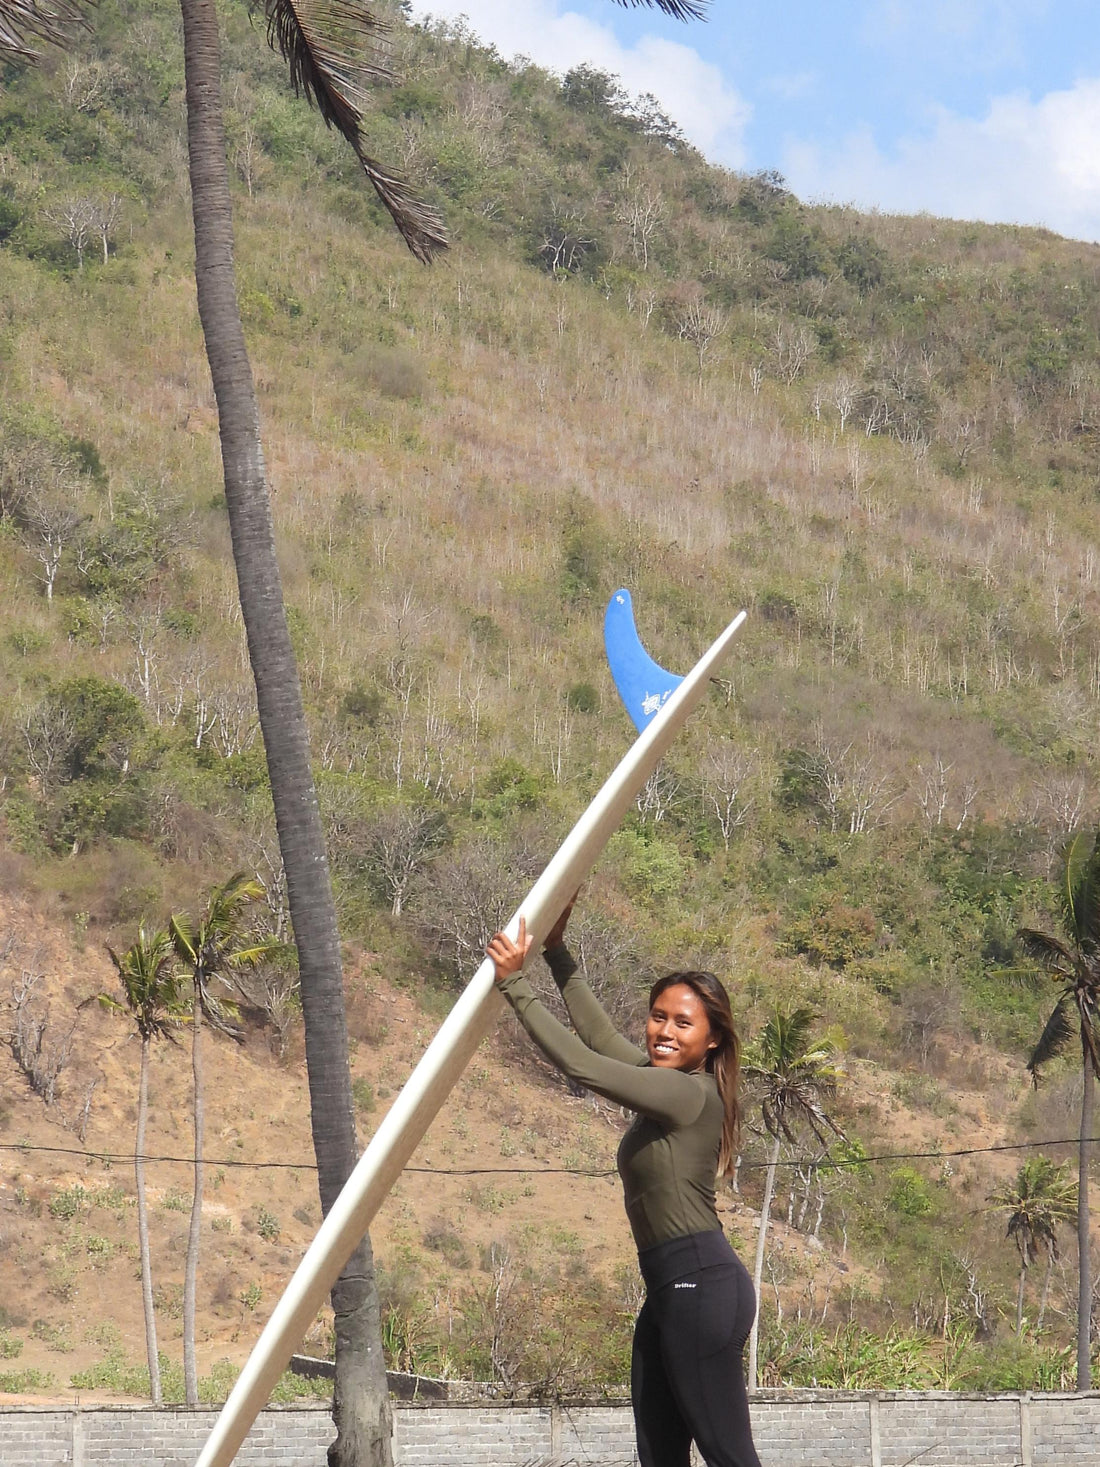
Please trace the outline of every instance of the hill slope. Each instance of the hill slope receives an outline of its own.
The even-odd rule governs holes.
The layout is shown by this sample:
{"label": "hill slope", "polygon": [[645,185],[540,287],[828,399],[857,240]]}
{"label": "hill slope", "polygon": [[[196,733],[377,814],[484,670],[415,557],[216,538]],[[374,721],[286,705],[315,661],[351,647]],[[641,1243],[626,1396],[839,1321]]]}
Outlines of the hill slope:
{"label": "hill slope", "polygon": [[[456,245],[431,272],[408,261],[333,138],[292,100],[239,6],[225,7],[226,53],[242,297],[261,394],[283,560],[346,935],[385,1003],[438,1010],[629,737],[603,669],[598,624],[607,593],[629,583],[649,649],[667,666],[685,666],[739,604],[753,611],[733,671],[615,840],[576,925],[588,971],[617,1014],[632,1013],[652,971],[693,961],[725,977],[748,1037],[780,999],[811,1001],[849,1053],[843,1123],[868,1150],[938,1151],[1075,1134],[1071,1074],[1029,1099],[1019,1063],[1044,1021],[1047,992],[1020,975],[1015,926],[1053,920],[1049,875],[1064,834],[1096,816],[1097,602],[1095,510],[1100,251],[1033,231],[803,208],[776,180],[711,170],[652,109],[629,104],[605,77],[511,68],[466,36],[396,24],[394,44],[408,81],[378,95],[371,136],[448,214]],[[220,496],[216,425],[193,306],[175,11],[106,4],[75,58],[6,83],[0,103],[0,299],[3,303],[0,510],[2,816],[6,889],[31,904],[13,923],[12,971],[49,969],[54,1037],[68,1008],[110,982],[99,955],[244,864],[269,878],[269,929],[287,931]],[[1014,1261],[984,1200],[1018,1156],[1003,1161],[887,1161],[829,1184],[820,1237],[865,1270],[843,1309],[869,1327],[939,1320],[974,1289],[969,1327],[983,1333],[1012,1302]],[[91,1077],[88,1140],[124,1150],[134,1059],[86,1009],[59,1105],[46,1111],[10,1068],[6,1142],[45,1137],[79,1112]],[[234,1347],[242,1290],[270,1290],[310,1190],[278,1192],[279,1240],[212,1229],[208,1246],[234,1282],[211,1299],[211,1354]],[[222,1130],[301,1091],[286,966],[252,996],[291,1058],[278,1069],[259,1030],[233,1065]],[[48,1221],[27,1256],[69,1249],[126,1236],[125,1210],[49,1214],[54,1191],[77,1176],[42,1159],[9,1181]],[[464,1248],[481,1291],[493,1281],[493,1191],[447,1202],[448,1227],[473,1207],[487,1226],[429,1248],[432,1216],[410,1185],[405,1239],[418,1266]],[[595,1235],[622,1236],[613,1189],[599,1182],[591,1232],[573,1218],[580,1261],[603,1269]],[[36,1313],[0,1300],[30,1361],[35,1318],[81,1331],[71,1297]],[[443,1285],[407,1277],[394,1297],[427,1328]],[[813,1233],[819,1173],[795,1186],[789,1215]],[[777,1296],[789,1303],[818,1287],[776,1255]],[[186,1135],[182,1059],[164,1060],[177,1132]],[[775,1333],[777,1370],[796,1367],[788,1314]],[[260,1224],[226,1170],[227,1217]],[[113,1301],[131,1264],[115,1251],[104,1265]],[[526,1125],[502,1115],[500,1144],[523,1151]],[[563,1130],[562,1148],[607,1155],[606,1143]],[[382,1091],[365,1036],[360,1078]],[[618,1307],[591,1282],[594,1320]],[[99,1287],[81,1262],[73,1296]],[[1069,1337],[1061,1298],[1053,1341]]]}

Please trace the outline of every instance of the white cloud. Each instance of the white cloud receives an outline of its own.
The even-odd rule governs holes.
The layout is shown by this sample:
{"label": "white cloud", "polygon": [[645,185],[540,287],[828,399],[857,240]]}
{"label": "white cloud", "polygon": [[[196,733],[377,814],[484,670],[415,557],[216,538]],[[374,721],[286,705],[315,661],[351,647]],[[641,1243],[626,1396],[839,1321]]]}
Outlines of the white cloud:
{"label": "white cloud", "polygon": [[651,93],[694,145],[709,156],[737,168],[745,159],[742,135],[752,109],[724,79],[719,69],[689,45],[645,34],[632,45],[624,45],[609,27],[576,13],[560,9],[557,0],[436,0],[416,7],[419,13],[449,19],[466,18],[473,32],[508,58],[521,55],[560,75],[583,62],[617,77],[631,94]]}
{"label": "white cloud", "polygon": [[1034,102],[1021,93],[994,98],[984,119],[969,119],[944,110],[937,113],[930,132],[901,138],[886,154],[877,146],[868,129],[854,132],[832,153],[813,143],[791,142],[785,152],[784,171],[793,189],[802,197],[855,203],[861,207],[904,212],[928,212],[950,217],[1045,226],[1067,236],[1100,242],[1100,79],[1084,79],[1068,90],[1052,92]]}

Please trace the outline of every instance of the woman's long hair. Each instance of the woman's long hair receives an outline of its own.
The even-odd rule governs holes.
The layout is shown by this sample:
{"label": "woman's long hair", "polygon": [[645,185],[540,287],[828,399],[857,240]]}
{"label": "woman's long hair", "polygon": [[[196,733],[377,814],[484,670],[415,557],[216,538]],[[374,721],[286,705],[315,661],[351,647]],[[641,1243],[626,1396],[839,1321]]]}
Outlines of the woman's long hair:
{"label": "woman's long hair", "polygon": [[691,989],[701,1001],[717,1046],[708,1053],[705,1063],[706,1071],[714,1074],[724,1113],[718,1160],[718,1176],[725,1176],[732,1173],[737,1152],[740,1129],[739,1081],[740,1069],[740,1041],[734,1026],[728,994],[714,974],[704,971],[672,972],[655,982],[648,997],[650,1010],[662,993],[671,986],[683,985]]}

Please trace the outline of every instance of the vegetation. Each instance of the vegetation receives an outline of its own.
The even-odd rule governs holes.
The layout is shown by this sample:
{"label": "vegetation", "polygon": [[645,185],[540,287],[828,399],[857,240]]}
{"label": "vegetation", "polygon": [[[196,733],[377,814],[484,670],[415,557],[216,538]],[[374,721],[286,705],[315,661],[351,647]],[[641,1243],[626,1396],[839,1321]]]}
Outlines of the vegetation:
{"label": "vegetation", "polygon": [[101,1004],[127,1014],[133,1022],[141,1044],[137,1120],[134,1158],[142,1290],[150,1392],[153,1406],[161,1406],[162,1398],[153,1296],[145,1179],[145,1141],[148,1112],[148,1075],[150,1048],[154,1038],[173,1037],[173,1029],[183,1019],[185,1008],[174,969],[175,952],[171,936],[166,929],[150,934],[141,926],[137,940],[121,957],[108,947],[108,952],[117,972],[124,996],[121,1004],[110,995],[100,994]]}
{"label": "vegetation", "polygon": [[[287,603],[343,935],[437,1013],[630,736],[604,681],[597,629],[605,595],[629,582],[651,652],[681,668],[740,603],[752,611],[731,672],[616,837],[576,926],[586,970],[618,1017],[630,1014],[653,971],[699,962],[728,979],[746,1039],[760,1035],[779,1003],[813,1007],[861,1079],[836,1097],[836,1122],[865,1153],[948,1149],[963,1093],[997,1093],[1012,1139],[1063,1139],[1071,1074],[1053,1057],[1045,1089],[1025,1102],[1011,1086],[1047,1016],[1017,929],[1055,932],[1062,908],[1051,875],[1067,836],[1096,827],[1097,557],[1094,527],[1100,300],[1097,250],[1036,231],[804,207],[776,178],[709,169],[653,107],[585,68],[563,79],[501,58],[462,29],[394,20],[393,62],[406,81],[373,92],[365,115],[373,155],[401,160],[414,186],[447,217],[455,248],[428,273],[394,254],[387,218],[361,187],[361,166],[285,90],[237,3],[221,12],[242,308],[263,409]],[[281,954],[249,977],[249,1016],[279,1029],[287,1064],[300,1058],[289,911],[225,533],[213,408],[193,318],[174,7],[105,2],[70,56],[5,80],[0,106],[0,513],[2,822],[7,889],[33,895],[84,937],[127,948],[143,915],[151,928],[236,869],[264,878],[263,919]],[[1053,1272],[1048,1339],[989,1343],[1000,1313],[1013,1320],[1019,1275],[997,1226],[960,1221],[1006,1179],[976,1161],[815,1165],[799,1155],[777,1169],[773,1210],[889,1285],[835,1290],[823,1321],[820,1280],[775,1251],[765,1262],[760,1378],[904,1379],[911,1347],[940,1382],[1057,1379],[1078,1280]],[[43,1106],[67,1117],[59,1006],[47,1015],[42,982],[5,1010],[4,1041]],[[70,1254],[49,1262],[58,1305],[111,1216],[86,1196],[67,1218],[19,1181]],[[517,1281],[515,1298],[584,1292],[595,1311],[628,1313],[628,1292],[590,1280]],[[773,1140],[749,1129],[739,1185],[756,1211]],[[475,1368],[558,1380],[534,1341]],[[466,1283],[483,1290],[497,1266],[462,1236],[428,1262],[467,1256]],[[424,1321],[441,1286],[425,1261],[401,1316]],[[371,1074],[358,1104],[384,1103],[395,1082]],[[515,1125],[506,1143],[536,1158],[541,1140]],[[430,1344],[468,1370],[452,1332]],[[223,1306],[240,1316],[246,1273]],[[914,1139],[892,1145],[900,1114]]]}
{"label": "vegetation", "polygon": [[1028,1159],[1018,1171],[1015,1182],[1000,1189],[990,1200],[1009,1212],[1006,1237],[1014,1239],[1020,1256],[1020,1271],[1016,1315],[1016,1335],[1022,1336],[1024,1323],[1024,1294],[1027,1271],[1043,1251],[1046,1255],[1047,1265],[1035,1327],[1038,1334],[1042,1330],[1052,1271],[1058,1256],[1058,1225],[1076,1215],[1078,1203],[1077,1187],[1049,1158],[1038,1155]]}
{"label": "vegetation", "polygon": [[1077,1200],[1079,1266],[1078,1333],[1078,1390],[1089,1390],[1092,1334],[1091,1319],[1092,1308],[1089,1212],[1089,1161],[1094,1129],[1094,1080],[1100,1073],[1100,837],[1092,836],[1080,831],[1066,847],[1062,884],[1059,892],[1064,939],[1034,928],[1021,928],[1018,935],[1028,955],[1043,965],[1063,988],[1027,1064],[1037,1081],[1040,1068],[1078,1039],[1082,1057],[1082,1089]]}
{"label": "vegetation", "polygon": [[[775,1008],[754,1048],[746,1056],[742,1071],[755,1093],[770,1141],[754,1268],[754,1288],[759,1302],[767,1234],[781,1145],[784,1140],[795,1144],[799,1132],[809,1131],[826,1150],[833,1136],[843,1136],[823,1105],[835,1095],[840,1074],[830,1041],[812,1038],[814,1012],[805,1006],[793,1009]],[[756,1389],[759,1330],[759,1308],[750,1333],[746,1378],[749,1389]]]}
{"label": "vegetation", "polygon": [[185,1399],[188,1406],[199,1405],[195,1336],[197,1273],[202,1215],[204,1167],[204,1078],[202,1040],[203,1021],[209,1021],[223,1033],[232,1033],[233,1007],[215,994],[214,984],[223,984],[238,970],[260,961],[265,949],[246,940],[244,922],[246,907],[264,896],[261,884],[240,872],[211,892],[205,911],[197,920],[184,914],[171,917],[169,937],[178,960],[185,965],[191,984],[191,1020],[193,1089],[194,1179],[183,1297]]}

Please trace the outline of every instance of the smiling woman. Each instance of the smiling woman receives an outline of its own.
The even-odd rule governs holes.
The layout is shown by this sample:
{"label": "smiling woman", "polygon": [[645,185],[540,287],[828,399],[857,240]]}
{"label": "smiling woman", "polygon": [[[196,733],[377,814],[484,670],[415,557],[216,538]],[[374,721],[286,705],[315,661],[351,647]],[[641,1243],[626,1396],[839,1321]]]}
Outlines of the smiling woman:
{"label": "smiling woman", "polygon": [[709,1467],[760,1467],[751,1434],[741,1355],[756,1312],[750,1277],[726,1241],[715,1207],[715,1177],[731,1169],[738,1127],[739,1046],[725,989],[711,973],[678,971],[658,980],[651,990],[644,1053],[618,1034],[577,968],[563,941],[569,907],[547,937],[545,955],[577,1032],[566,1029],[539,1002],[521,971],[531,943],[521,917],[516,941],[499,931],[488,946],[498,986],[535,1042],[563,1074],[636,1113],[619,1147],[617,1162],[647,1295],[635,1327],[631,1387],[641,1467],[687,1467],[692,1439]]}

